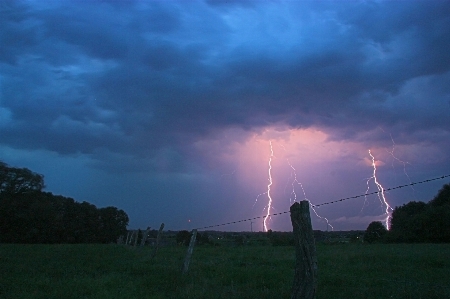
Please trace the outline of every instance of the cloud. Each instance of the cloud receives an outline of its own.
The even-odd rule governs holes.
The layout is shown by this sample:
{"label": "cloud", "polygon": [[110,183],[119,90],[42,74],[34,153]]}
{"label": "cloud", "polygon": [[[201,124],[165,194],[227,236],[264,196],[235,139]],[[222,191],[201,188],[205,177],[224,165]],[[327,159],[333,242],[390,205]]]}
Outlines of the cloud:
{"label": "cloud", "polygon": [[[26,71],[29,75],[26,82],[6,77],[12,87],[3,95],[15,102],[15,117],[40,116],[35,110],[42,110],[42,118],[54,114],[53,119],[43,120],[53,123],[63,109],[52,98],[64,98],[68,118],[75,118],[77,103],[96,100],[97,110],[107,110],[117,115],[116,125],[139,140],[147,134],[156,148],[174,142],[186,143],[181,136],[188,135],[193,139],[207,138],[218,129],[233,127],[263,127],[268,123],[284,123],[294,127],[319,126],[340,131],[341,138],[349,134],[347,127],[366,129],[377,124],[403,123],[403,129],[410,129],[413,122],[418,126],[415,114],[425,102],[423,95],[407,100],[420,83],[425,90],[435,80],[444,80],[450,65],[445,58],[449,45],[441,37],[447,35],[449,26],[444,26],[449,20],[443,13],[449,6],[439,2],[429,5],[408,5],[364,3],[335,6],[329,3],[315,5],[311,3],[278,5],[242,6],[238,3],[229,4],[226,12],[197,3],[187,10],[182,10],[179,3],[143,3],[119,8],[109,3],[90,3],[76,4],[65,2],[44,9],[37,4],[10,9],[21,13],[20,22],[14,13],[3,21],[12,36],[12,27],[28,27],[33,46],[16,58],[16,64],[30,54],[41,59],[28,60],[5,70],[14,73]],[[448,102],[445,91],[435,99],[443,103]],[[14,51],[15,41],[6,41],[6,48]],[[382,23],[386,27],[376,28],[367,24]],[[193,14],[198,15],[205,26],[201,26]],[[294,14],[304,9],[300,19]],[[430,109],[431,117],[435,117],[436,109]],[[60,73],[49,72],[50,65]],[[425,117],[421,117],[422,124],[430,121]],[[350,16],[347,12],[349,7],[355,10]],[[407,113],[397,113],[394,108],[400,109]],[[23,101],[16,102],[21,93]],[[440,114],[443,125],[448,124]],[[58,46],[63,52],[54,52]],[[95,63],[98,71],[92,71]],[[67,52],[72,54],[69,62]]]}
{"label": "cloud", "polygon": [[[13,1],[3,5],[0,27],[0,145],[18,150],[47,151],[63,156],[83,155],[86,167],[94,167],[111,174],[126,173],[160,175],[202,178],[206,175],[230,173],[235,169],[233,161],[253,158],[256,164],[263,160],[268,140],[290,142],[298,147],[291,156],[307,151],[311,169],[320,169],[332,165],[334,174],[343,169],[358,171],[351,167],[367,167],[367,149],[374,149],[379,167],[387,168],[391,159],[387,150],[395,150],[406,160],[429,172],[441,165],[448,165],[450,94],[450,18],[450,5],[445,1],[397,3],[389,1],[336,3],[332,1],[300,2],[196,1],[187,5],[180,1],[132,1],[58,2]],[[298,140],[309,140],[304,145]]]}

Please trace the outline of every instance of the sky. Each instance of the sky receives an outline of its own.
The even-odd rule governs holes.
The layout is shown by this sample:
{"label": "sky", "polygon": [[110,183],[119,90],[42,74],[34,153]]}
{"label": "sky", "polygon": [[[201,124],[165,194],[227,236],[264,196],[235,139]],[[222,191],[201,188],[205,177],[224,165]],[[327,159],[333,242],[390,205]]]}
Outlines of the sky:
{"label": "sky", "polygon": [[[286,212],[294,201],[306,200],[318,204],[377,191],[377,183],[389,188],[450,174],[450,2],[446,1],[61,1],[6,1],[0,3],[0,160],[14,167],[25,167],[44,175],[47,191],[94,204],[98,207],[115,206],[129,214],[131,228],[158,228],[163,221],[167,230],[192,229],[267,215],[271,198],[269,214]],[[374,194],[318,207],[311,214],[313,228],[342,230],[365,229],[371,221],[385,221],[387,217],[384,201]],[[411,201],[430,201],[449,180],[448,178],[383,193],[386,201],[393,208]],[[288,213],[267,218],[266,228],[283,231],[293,230]],[[212,229],[232,231],[261,231],[264,223],[258,219]]]}

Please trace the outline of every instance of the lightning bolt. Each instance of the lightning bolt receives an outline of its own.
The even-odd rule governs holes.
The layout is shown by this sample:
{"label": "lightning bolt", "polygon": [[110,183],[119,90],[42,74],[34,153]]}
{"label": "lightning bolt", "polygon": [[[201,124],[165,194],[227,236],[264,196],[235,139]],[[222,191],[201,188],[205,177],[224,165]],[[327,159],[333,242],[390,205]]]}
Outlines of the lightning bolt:
{"label": "lightning bolt", "polygon": [[[380,130],[389,135],[392,142],[392,147],[390,151],[386,149],[386,150],[392,157],[392,158],[398,162],[403,165],[403,171],[409,182],[410,183],[412,183],[411,179],[406,170],[406,168],[407,164],[412,165],[408,162],[406,162],[398,158],[394,153],[396,146],[396,144],[393,138],[391,133],[386,132],[383,128],[379,127]],[[415,193],[415,190],[413,186],[411,184],[411,188]],[[394,168],[394,162],[392,162],[392,168]]]}
{"label": "lightning bolt", "polygon": [[386,217],[385,222],[386,229],[388,230],[390,229],[389,222],[389,221],[391,217],[390,213],[393,209],[391,207],[388,203],[386,199],[383,186],[379,183],[377,178],[376,173],[377,170],[374,156],[372,154],[370,148],[369,151],[368,151],[372,161],[373,172],[372,177],[370,177],[367,181],[367,187],[366,194],[368,193],[369,189],[369,183],[372,178],[379,192],[378,197],[383,207],[384,205],[385,207],[385,213]]}
{"label": "lightning bolt", "polygon": [[263,195],[267,194],[267,190],[266,192],[261,193],[258,195],[257,196],[255,199],[255,201],[252,208],[254,208],[260,196],[261,197]]}
{"label": "lightning bolt", "polygon": [[[303,186],[297,179],[296,169],[294,168],[288,159],[286,159],[289,166],[290,166],[291,170],[291,177],[290,177],[292,180],[291,187],[292,187],[289,198],[290,200],[290,205],[292,205],[292,202],[296,202],[297,200],[297,195],[295,191],[295,185],[299,185],[301,188],[306,199],[306,195]],[[287,184],[285,189],[286,191],[287,186]],[[286,183],[289,183],[289,179],[288,182]],[[292,199],[293,197],[293,201]]]}
{"label": "lightning bolt", "polygon": [[290,194],[290,204],[292,204],[292,197],[294,198],[294,202],[296,202],[297,196],[296,192],[295,191],[295,185],[299,185],[300,186],[303,193],[304,199],[308,201],[311,208],[317,217],[321,219],[326,221],[327,225],[327,231],[328,229],[328,225],[334,231],[334,227],[330,224],[328,219],[325,217],[319,215],[309,200],[307,199],[305,190],[304,189],[302,183],[297,180],[297,177],[296,170],[292,165],[288,159],[286,159],[289,166],[290,166],[291,170],[291,178],[293,178],[292,185],[292,190]]}
{"label": "lightning bolt", "polygon": [[[272,206],[273,200],[271,194],[271,189],[273,184],[272,171],[272,162],[274,157],[274,153],[272,141],[269,141],[270,149],[270,155],[268,161],[268,180],[267,191],[258,195],[255,200],[254,207],[260,197],[267,194],[268,199],[266,214],[263,218],[263,227],[264,231],[268,232],[268,223],[272,210]],[[286,159],[287,163],[291,169],[291,175],[290,179],[292,179],[291,188],[292,186],[289,196],[290,203],[298,201],[297,200],[296,186],[300,186],[305,200],[309,202],[311,208],[317,217],[326,222],[327,226],[327,231],[329,226],[333,231],[334,228],[329,222],[327,218],[319,215],[315,208],[307,198],[305,190],[301,182],[298,181],[297,176],[296,170],[287,157]],[[285,188],[285,194],[289,181],[289,180]],[[281,146],[286,150],[282,144]]]}
{"label": "lightning bolt", "polygon": [[334,231],[334,227],[330,224],[328,219],[326,217],[320,216],[317,212],[314,207],[308,199],[311,208],[317,217],[321,219],[326,221],[327,225],[327,230],[328,232],[328,227],[330,227],[332,231]]}
{"label": "lightning bolt", "polygon": [[[408,180],[410,184],[412,183],[411,179],[406,170],[406,166],[407,164],[412,165],[408,162],[406,162],[400,159],[394,155],[394,153],[396,145],[392,136],[393,135],[389,133],[392,143],[392,147],[391,151],[387,151],[392,157],[392,158],[398,162],[403,165],[403,171]],[[414,188],[411,184],[410,188],[412,189],[414,197],[416,197]],[[394,162],[392,162],[392,168],[394,168]]]}
{"label": "lightning bolt", "polygon": [[233,176],[235,174],[236,170],[237,169],[233,170],[233,172],[231,173],[225,173],[221,175],[221,179],[222,178],[226,176]]}
{"label": "lightning bolt", "polygon": [[264,218],[264,223],[263,221],[265,231],[267,232],[268,231],[267,226],[267,221],[269,218],[271,213],[272,203],[272,199],[270,191],[271,191],[271,187],[273,183],[271,171],[272,167],[271,163],[274,156],[273,150],[272,141],[269,142],[270,146],[270,152],[271,152],[268,163],[268,178],[269,182],[267,186],[267,192],[266,192],[268,197],[267,212],[266,216]]}

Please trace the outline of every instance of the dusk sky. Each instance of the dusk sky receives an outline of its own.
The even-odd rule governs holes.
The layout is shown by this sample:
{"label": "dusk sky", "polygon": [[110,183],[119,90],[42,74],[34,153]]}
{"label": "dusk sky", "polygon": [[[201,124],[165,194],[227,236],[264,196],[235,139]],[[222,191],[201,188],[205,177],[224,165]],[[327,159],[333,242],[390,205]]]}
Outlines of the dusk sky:
{"label": "dusk sky", "polygon": [[[0,1],[0,160],[14,167],[25,167],[45,176],[46,191],[94,204],[98,207],[117,206],[130,216],[130,228],[158,228],[163,221],[167,230],[191,229],[265,215],[267,210],[270,159],[272,214],[287,211],[293,202],[305,199],[317,204],[377,191],[369,151],[374,157],[378,182],[387,188],[450,174],[450,1],[56,1],[12,1]],[[366,229],[370,221],[386,219],[385,208],[375,194],[320,207],[315,210],[337,230]],[[429,201],[448,180],[448,178],[384,193],[387,201],[393,207],[412,201]],[[270,218],[267,224],[272,230],[292,230],[288,213]],[[250,230],[251,222],[214,228],[232,231]],[[326,222],[312,213],[313,229],[326,230]],[[253,231],[262,230],[262,222],[254,220]]]}

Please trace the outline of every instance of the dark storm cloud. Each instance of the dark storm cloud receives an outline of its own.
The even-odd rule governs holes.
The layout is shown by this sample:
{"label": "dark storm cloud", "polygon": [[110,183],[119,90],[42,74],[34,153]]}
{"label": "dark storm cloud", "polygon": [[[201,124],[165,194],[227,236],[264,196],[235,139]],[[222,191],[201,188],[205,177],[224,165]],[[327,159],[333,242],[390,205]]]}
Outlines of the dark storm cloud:
{"label": "dark storm cloud", "polygon": [[[374,147],[383,182],[388,181],[391,187],[404,178],[402,164],[388,154],[396,145],[415,181],[447,172],[450,134],[450,6],[448,1],[285,1],[51,1],[1,1],[0,9],[0,160],[45,174],[49,190],[102,206],[116,204],[128,212],[134,226],[146,227],[149,221],[174,221],[170,225],[185,229],[187,216],[206,225],[259,215],[264,203],[255,209],[255,195],[265,190],[268,140],[274,137],[275,155],[293,159],[310,197],[320,202],[359,194],[368,188],[364,179],[372,172],[366,150]],[[374,217],[358,218],[361,207],[349,204],[348,209],[355,213],[344,214],[345,207],[321,209],[333,218],[355,217],[365,222]],[[277,183],[292,170],[278,158],[274,163]],[[427,200],[440,186],[429,186],[417,190],[417,200]],[[288,208],[281,188],[275,202],[279,211]],[[390,199],[398,205],[413,197],[392,194]]]}
{"label": "dark storm cloud", "polygon": [[95,6],[73,11],[73,7],[69,10],[60,12],[62,14],[49,14],[42,19],[45,30],[44,34],[46,38],[71,45],[80,46],[82,51],[91,56],[103,59],[123,59],[127,53],[126,36],[127,33],[121,29],[120,23],[114,21],[113,14],[106,11],[99,12]]}
{"label": "dark storm cloud", "polygon": [[18,56],[26,52],[25,49],[31,47],[39,42],[37,38],[35,25],[32,20],[29,19],[30,17],[29,11],[27,6],[15,1],[3,1],[0,5],[0,12],[2,16],[0,20],[0,39],[2,42],[2,47],[0,47],[0,61],[7,63],[14,64]]}
{"label": "dark storm cloud", "polygon": [[[21,148],[41,148],[65,154],[79,152],[92,155],[102,165],[117,159],[117,155],[153,159],[167,150],[167,161],[185,155],[195,141],[214,137],[215,133],[225,128],[240,127],[246,130],[261,128],[270,124],[286,124],[293,127],[315,126],[334,131],[335,138],[359,139],[370,138],[361,133],[377,126],[388,126],[421,138],[423,130],[439,130],[448,133],[449,92],[450,46],[450,7],[447,2],[290,2],[286,3],[230,2],[127,2],[105,1],[69,2],[13,2],[3,5],[1,12],[1,108],[12,116],[1,132],[2,143]],[[178,162],[168,163],[173,170]]]}

